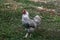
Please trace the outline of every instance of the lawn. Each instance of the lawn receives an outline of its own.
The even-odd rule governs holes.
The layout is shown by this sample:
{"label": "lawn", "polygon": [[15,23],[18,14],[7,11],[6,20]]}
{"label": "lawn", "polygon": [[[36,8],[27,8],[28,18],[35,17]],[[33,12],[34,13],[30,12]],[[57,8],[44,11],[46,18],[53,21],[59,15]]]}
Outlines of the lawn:
{"label": "lawn", "polygon": [[[52,8],[56,9],[58,7],[53,4],[49,4],[39,3],[31,2],[27,0],[19,0],[16,2],[24,4],[22,6],[23,8],[18,7],[20,8],[16,8],[18,9],[14,11],[15,10],[11,11],[13,10],[0,10],[0,40],[60,40],[60,16],[56,15],[59,14],[57,12],[53,15],[51,16],[49,12],[39,12],[35,9],[31,7],[31,5],[34,6],[41,6],[46,7],[52,9]],[[35,31],[37,32],[34,32],[32,37],[30,39],[29,37],[26,39],[23,38],[23,36],[24,36],[26,32],[25,33],[24,27],[21,22],[22,10],[24,7],[25,9],[26,7],[26,11],[27,9],[30,14],[30,18],[32,18],[36,15],[38,14],[39,15],[43,16],[42,21],[42,22],[39,29],[37,30]],[[0,4],[1,2],[0,9],[4,9],[6,7],[3,5],[4,1],[1,1]]]}

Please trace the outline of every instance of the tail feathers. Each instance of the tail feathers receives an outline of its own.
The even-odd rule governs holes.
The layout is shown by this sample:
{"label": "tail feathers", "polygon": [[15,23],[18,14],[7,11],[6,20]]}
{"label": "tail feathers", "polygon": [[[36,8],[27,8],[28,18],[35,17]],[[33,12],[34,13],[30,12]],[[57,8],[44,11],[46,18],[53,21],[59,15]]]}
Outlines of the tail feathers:
{"label": "tail feathers", "polygon": [[34,21],[38,24],[42,23],[41,22],[41,17],[38,15],[37,14],[34,18]]}
{"label": "tail feathers", "polygon": [[38,15],[37,14],[34,18],[40,19],[40,16]]}

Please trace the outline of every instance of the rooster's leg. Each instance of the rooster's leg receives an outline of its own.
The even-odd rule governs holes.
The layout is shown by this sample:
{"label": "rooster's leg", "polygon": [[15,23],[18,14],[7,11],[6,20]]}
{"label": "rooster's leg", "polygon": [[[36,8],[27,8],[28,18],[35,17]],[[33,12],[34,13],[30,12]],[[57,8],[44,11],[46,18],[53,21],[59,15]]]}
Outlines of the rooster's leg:
{"label": "rooster's leg", "polygon": [[32,34],[30,34],[29,36],[31,39]]}
{"label": "rooster's leg", "polygon": [[25,38],[29,37],[28,36],[28,33],[26,33]]}

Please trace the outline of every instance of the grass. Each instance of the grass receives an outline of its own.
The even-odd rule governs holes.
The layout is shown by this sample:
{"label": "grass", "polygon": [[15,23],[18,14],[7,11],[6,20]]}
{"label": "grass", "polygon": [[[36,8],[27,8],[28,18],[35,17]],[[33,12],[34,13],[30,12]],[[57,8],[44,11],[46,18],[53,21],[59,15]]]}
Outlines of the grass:
{"label": "grass", "polygon": [[[35,9],[27,6],[29,4],[36,6],[42,6],[40,5],[50,8],[51,8],[50,6],[52,6],[53,9],[54,7],[55,9],[55,7],[51,5],[46,6],[44,3],[43,5],[39,3],[30,2],[29,0],[27,3],[27,0],[23,1],[25,0],[20,0],[19,2],[24,4],[26,4],[22,6],[27,9],[30,14],[30,17],[33,17],[38,14],[39,15],[43,16],[41,25],[40,26],[41,28],[37,30],[35,31],[37,32],[34,32],[32,37],[30,39],[29,37],[26,39],[23,38],[23,37],[25,34],[24,28],[21,23],[21,19],[22,13],[21,15],[22,8],[19,8],[15,11],[13,11],[9,10],[11,11],[7,10],[8,11],[4,10],[6,11],[1,11],[0,9],[0,40],[60,40],[60,16],[55,15],[53,16],[50,15],[49,12],[41,12],[41,13],[36,11]],[[18,1],[17,0],[17,2],[18,2]],[[3,6],[3,8],[4,8],[4,7]],[[48,7],[48,6],[49,6],[49,7]]]}

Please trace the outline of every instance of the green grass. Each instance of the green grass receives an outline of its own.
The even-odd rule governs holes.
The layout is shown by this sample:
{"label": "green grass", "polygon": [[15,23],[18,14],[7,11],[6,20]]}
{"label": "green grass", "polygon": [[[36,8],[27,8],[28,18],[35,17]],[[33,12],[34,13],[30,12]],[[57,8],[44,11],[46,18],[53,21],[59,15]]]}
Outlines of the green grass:
{"label": "green grass", "polygon": [[[21,14],[22,8],[18,8],[16,11],[12,11],[10,10],[10,11],[9,10],[2,11],[0,10],[0,40],[60,40],[60,16],[57,16],[57,15],[51,16],[49,13],[49,12],[41,12],[41,13],[36,11],[34,8],[29,7],[27,5],[31,4],[31,5],[34,5],[34,6],[41,6],[41,5],[45,7],[48,7],[48,8],[56,8],[53,5],[49,5],[47,4],[48,6],[45,5],[45,4],[42,5],[42,3],[41,4],[40,3],[34,3],[34,2],[31,2],[26,0],[24,1],[24,0],[21,0],[16,2],[20,2],[26,5],[23,5],[24,8],[26,8],[26,10],[28,10],[29,13],[30,13],[30,16],[31,18],[34,17],[35,15],[37,15],[37,14],[43,16],[43,18],[42,18],[42,22],[40,26],[41,28],[37,30],[36,30],[36,32],[33,33],[33,36],[31,38],[28,37],[27,39],[25,39],[23,37],[25,35],[26,32],[25,33],[24,26],[22,26],[22,24],[21,24],[21,16],[23,15]],[[50,7],[50,6],[52,6],[52,7]],[[2,8],[4,8],[3,6]],[[48,7],[49,6],[49,7]]]}

